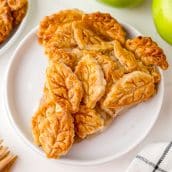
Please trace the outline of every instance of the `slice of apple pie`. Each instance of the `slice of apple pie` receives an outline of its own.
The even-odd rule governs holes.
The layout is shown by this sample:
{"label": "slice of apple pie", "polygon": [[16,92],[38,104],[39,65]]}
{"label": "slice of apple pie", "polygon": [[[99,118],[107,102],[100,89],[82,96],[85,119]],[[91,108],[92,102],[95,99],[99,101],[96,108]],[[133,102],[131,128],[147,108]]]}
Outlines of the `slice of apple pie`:
{"label": "slice of apple pie", "polygon": [[34,116],[32,122],[33,133],[35,142],[42,147],[48,157],[57,158],[67,153],[74,141],[74,135],[81,140],[87,138],[91,135],[104,130],[120,113],[118,113],[122,110],[145,101],[149,99],[157,93],[158,89],[158,84],[161,79],[161,75],[158,69],[159,66],[164,70],[168,68],[166,57],[163,51],[151,38],[139,36],[139,37],[128,39],[125,31],[122,25],[114,18],[110,14],[98,12],[87,14],[78,10],[64,10],[52,15],[44,18],[39,27],[38,34],[38,39],[45,49],[45,52],[48,57],[49,62],[46,72],[46,79],[44,87],[44,93],[38,110]]}

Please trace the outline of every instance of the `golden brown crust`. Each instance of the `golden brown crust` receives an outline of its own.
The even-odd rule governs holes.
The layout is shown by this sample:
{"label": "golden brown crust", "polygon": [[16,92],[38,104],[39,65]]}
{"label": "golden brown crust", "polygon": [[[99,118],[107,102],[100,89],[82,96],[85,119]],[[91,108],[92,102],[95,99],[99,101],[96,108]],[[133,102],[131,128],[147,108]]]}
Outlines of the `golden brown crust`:
{"label": "golden brown crust", "polygon": [[37,34],[40,42],[41,43],[50,39],[57,29],[58,27],[64,24],[74,22],[72,21],[80,20],[82,18],[83,12],[78,10],[63,10],[55,14],[48,16],[47,16],[41,21],[38,32]]}
{"label": "golden brown crust", "polygon": [[95,108],[96,112],[101,116],[102,119],[103,117],[104,123],[104,129],[103,127],[102,132],[105,128],[106,130],[106,126],[107,127],[110,125],[114,118],[115,114],[115,113],[114,111],[112,116],[112,114],[110,114],[103,109],[102,108],[100,103],[97,103],[96,107]]}
{"label": "golden brown crust", "polygon": [[81,51],[82,56],[88,55],[96,59],[98,63],[101,67],[104,74],[104,77],[106,81],[106,93],[108,92],[112,84],[118,80],[124,75],[124,71],[120,68],[119,67],[118,65],[111,57],[98,52],[92,51]]}
{"label": "golden brown crust", "polygon": [[14,27],[15,26],[19,25],[25,16],[27,11],[28,4],[27,3],[19,9],[17,10],[12,11],[13,23]]}
{"label": "golden brown crust", "polygon": [[11,11],[9,7],[7,6],[3,6],[5,7],[0,8],[0,43],[4,42],[8,37],[10,34],[12,30],[12,24],[13,20],[11,15]]}
{"label": "golden brown crust", "polygon": [[153,65],[147,66],[142,63],[142,61],[138,61],[138,65],[137,70],[150,74],[154,79],[154,83],[157,84],[160,82],[161,78],[160,72],[159,71],[156,66],[151,66]]}
{"label": "golden brown crust", "polygon": [[[120,111],[129,107],[147,100],[151,98],[157,92],[158,86],[161,76],[157,68],[158,65],[165,70],[168,66],[165,56],[156,43],[149,38],[143,37],[134,38],[126,41],[126,34],[121,25],[113,18],[108,14],[99,12],[87,14],[77,10],[65,10],[50,16],[44,18],[40,25],[38,32],[38,38],[45,49],[45,52],[48,57],[49,63],[46,73],[46,78],[43,95],[38,111],[33,119],[33,132],[36,143],[42,146],[48,157],[56,158],[67,153],[73,142],[74,130],[75,128],[76,138],[83,139],[106,128],[116,116],[120,114]],[[67,133],[61,136],[65,139],[60,140],[56,139],[62,133],[57,129],[61,124],[67,128]],[[51,124],[47,116],[47,111],[53,119]],[[57,105],[61,108],[60,112],[57,108],[51,108]],[[74,127],[72,124],[71,113],[74,120]],[[49,127],[44,127],[47,123]],[[68,130],[71,126],[71,131]],[[55,123],[57,121],[61,122]]]}
{"label": "golden brown crust", "polygon": [[93,134],[103,129],[104,125],[104,122],[103,118],[101,118],[100,114],[97,113],[95,109],[90,109],[83,105],[81,105],[79,111],[73,115],[74,119],[75,129],[76,134],[82,139],[83,139],[89,135]]}
{"label": "golden brown crust", "polygon": [[0,0],[0,9],[6,6],[8,6],[7,1],[8,0]]}
{"label": "golden brown crust", "polygon": [[44,38],[44,41],[42,42],[46,48],[47,44],[50,48],[50,46],[55,46],[57,48],[74,48],[78,45],[77,44],[74,38],[73,33],[72,25],[71,23],[67,23],[60,26],[56,29],[56,31],[51,37],[46,40]]}
{"label": "golden brown crust", "polygon": [[58,158],[61,156],[66,154],[70,149],[73,143],[74,139],[74,128],[73,119],[70,113],[64,110],[62,106],[57,103],[53,101],[46,103],[44,103],[40,106],[32,119],[32,131],[34,138],[35,144],[36,144],[42,147],[46,154],[48,158]]}
{"label": "golden brown crust", "polygon": [[62,49],[59,49],[55,46],[49,45],[51,46],[46,46],[45,48],[45,52],[48,56],[51,61],[56,62],[61,62],[68,66],[72,69],[74,69],[75,66],[77,62],[77,58],[75,54],[66,50]]}
{"label": "golden brown crust", "polygon": [[74,51],[74,53],[75,53],[79,56],[79,60],[80,59],[84,56],[88,55],[96,59],[99,64],[101,67],[104,73],[104,76],[107,82],[108,85],[108,83],[113,81],[113,82],[118,80],[124,74],[123,71],[120,71],[119,67],[116,61],[115,61],[109,56],[100,52],[92,51],[82,50],[80,51]]}
{"label": "golden brown crust", "polygon": [[119,22],[109,14],[108,13],[94,12],[96,13],[86,14],[83,17],[83,19],[84,23],[97,33],[98,33],[104,37],[109,40],[117,40],[121,42],[123,44],[125,42],[125,38],[126,34],[123,28],[122,28],[121,24],[117,23]]}
{"label": "golden brown crust", "polygon": [[77,21],[72,23],[74,35],[74,37],[76,41],[79,48],[82,49],[88,50],[101,51],[111,50],[113,49],[113,45],[109,42],[109,43],[104,41],[95,33],[89,29],[87,29],[82,21]]}
{"label": "golden brown crust", "polygon": [[113,109],[117,110],[126,106],[127,106],[142,102],[148,99],[155,94],[155,89],[154,80],[152,76],[146,73],[139,71],[134,71],[134,72],[124,75],[122,78],[113,85],[110,91],[107,95],[102,105],[104,107],[109,109]]}
{"label": "golden brown crust", "polygon": [[162,49],[149,37],[144,37],[141,36],[134,38],[126,41],[126,45],[127,49],[134,52],[137,58],[141,59],[145,65],[155,65],[160,67],[165,70],[166,69],[168,68],[168,64],[166,60],[166,57]]}
{"label": "golden brown crust", "polygon": [[49,91],[51,95],[57,99],[59,98],[67,100],[71,104],[71,108],[72,112],[77,112],[79,108],[79,105],[83,95],[83,91],[82,84],[78,79],[76,75],[73,73],[71,69],[64,64],[59,62],[54,63],[51,61],[48,66],[46,72],[46,86]]}
{"label": "golden brown crust", "polygon": [[159,71],[156,66],[153,66],[148,68],[149,72],[152,76],[154,79],[154,83],[157,84],[159,83],[161,79],[161,75]]}
{"label": "golden brown crust", "polygon": [[[16,25],[18,25],[22,20],[25,15],[27,7],[27,0],[17,0],[18,1],[12,0],[0,0],[0,43],[3,43],[8,37]],[[21,5],[21,8],[15,8],[17,9],[16,11],[10,6],[12,3],[16,3],[16,6],[18,3],[22,3],[19,5]],[[23,3],[24,3],[24,6],[22,5]],[[25,4],[24,2],[25,1]]]}
{"label": "golden brown crust", "polygon": [[97,61],[100,65],[101,66],[104,73],[104,76],[107,82],[107,84],[109,84],[118,80],[123,75],[123,71],[120,71],[118,68],[118,66],[116,62],[108,56],[107,55],[99,54],[96,54],[92,55]]}
{"label": "golden brown crust", "polygon": [[14,10],[18,10],[22,8],[23,6],[27,4],[27,0],[7,0],[7,2],[12,11]]}
{"label": "golden brown crust", "polygon": [[79,79],[82,83],[84,91],[84,94],[83,101],[88,108],[94,108],[97,102],[98,101],[99,101],[104,94],[105,93],[106,81],[105,81],[103,72],[100,66],[96,60],[92,57],[88,55],[87,55],[81,59],[76,67],[75,72]]}
{"label": "golden brown crust", "polygon": [[116,58],[118,59],[122,66],[124,66],[125,69],[128,73],[133,71],[136,70],[137,66],[137,62],[133,53],[129,51],[121,46],[120,42],[116,41],[114,41],[114,53]]}

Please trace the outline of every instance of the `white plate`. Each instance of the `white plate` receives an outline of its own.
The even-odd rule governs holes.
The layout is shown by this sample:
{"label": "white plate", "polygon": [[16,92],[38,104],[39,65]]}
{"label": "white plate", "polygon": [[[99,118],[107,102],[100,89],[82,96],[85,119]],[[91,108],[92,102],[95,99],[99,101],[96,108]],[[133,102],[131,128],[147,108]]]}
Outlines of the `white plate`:
{"label": "white plate", "polygon": [[[31,132],[31,119],[33,114],[36,109],[42,94],[44,82],[44,76],[47,63],[47,57],[45,56],[43,47],[38,44],[36,35],[37,27],[28,34],[18,47],[12,58],[7,71],[5,91],[5,103],[12,126],[16,129],[16,133],[24,140],[26,144],[41,155],[45,156],[42,150],[33,144],[33,138]],[[56,161],[70,164],[85,165],[97,164],[106,162],[116,158],[126,153],[142,141],[151,129],[157,118],[162,104],[164,91],[163,80],[163,75],[162,78],[157,95],[150,100],[134,107],[130,109],[124,114],[116,119],[111,126],[99,135],[85,140],[77,144],[74,144],[70,152],[64,157],[59,160],[54,160]],[[126,24],[123,24],[130,36],[130,38],[139,34],[134,28]]]}
{"label": "white plate", "polygon": [[28,7],[27,12],[25,16],[20,24],[20,25],[15,28],[7,39],[4,43],[0,44],[0,55],[1,55],[15,42],[20,35],[24,28],[27,23],[28,18],[29,16],[31,5],[31,0],[28,0]]}

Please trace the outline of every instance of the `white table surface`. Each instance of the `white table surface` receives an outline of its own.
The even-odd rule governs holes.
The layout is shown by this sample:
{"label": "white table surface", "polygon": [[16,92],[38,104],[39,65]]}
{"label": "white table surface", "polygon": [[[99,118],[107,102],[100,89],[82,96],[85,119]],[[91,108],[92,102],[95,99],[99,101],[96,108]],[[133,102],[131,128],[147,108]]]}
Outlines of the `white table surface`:
{"label": "white table surface", "polygon": [[10,125],[4,105],[3,100],[3,93],[4,79],[7,67],[7,65],[12,54],[18,44],[27,33],[34,27],[35,27],[44,16],[52,13],[64,8],[79,8],[86,11],[102,11],[109,12],[116,16],[119,19],[132,25],[142,33],[150,36],[159,43],[159,44],[164,50],[168,58],[169,63],[172,64],[172,55],[169,53],[172,52],[172,46],[168,45],[165,41],[163,41],[157,33],[154,26],[151,15],[151,0],[147,0],[140,6],[136,8],[132,9],[117,9],[108,7],[98,3],[94,0],[31,0],[32,4],[31,11],[27,25],[14,45],[3,54],[0,58],[0,115],[0,135],[5,141],[6,145],[8,145],[12,151],[18,155],[19,157],[12,171],[15,172],[52,172],[56,171],[65,172],[80,172],[82,169],[82,172],[106,172],[104,171],[113,172],[124,172],[138,151],[142,149],[146,145],[153,142],[162,141],[168,141],[172,139],[172,133],[171,135],[172,127],[172,107],[171,103],[172,97],[172,73],[171,68],[166,72],[164,72],[165,80],[165,93],[163,105],[159,118],[155,125],[149,134],[144,140],[141,144],[127,154],[120,158],[105,164],[93,166],[73,166],[57,163],[42,157],[38,155],[25,145],[22,141],[17,135],[13,129]]}

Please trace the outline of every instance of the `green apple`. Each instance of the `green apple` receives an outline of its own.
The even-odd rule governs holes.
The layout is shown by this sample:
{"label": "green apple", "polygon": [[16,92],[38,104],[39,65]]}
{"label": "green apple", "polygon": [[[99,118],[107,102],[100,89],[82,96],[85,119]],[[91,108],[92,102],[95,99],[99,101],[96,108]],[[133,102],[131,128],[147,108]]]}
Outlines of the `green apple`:
{"label": "green apple", "polygon": [[156,26],[158,32],[164,40],[165,40],[169,43],[172,44],[172,0],[153,0],[152,9],[154,22]]}
{"label": "green apple", "polygon": [[98,0],[101,2],[108,4],[112,6],[121,8],[128,7],[132,7],[137,5],[141,3],[143,0]]}

